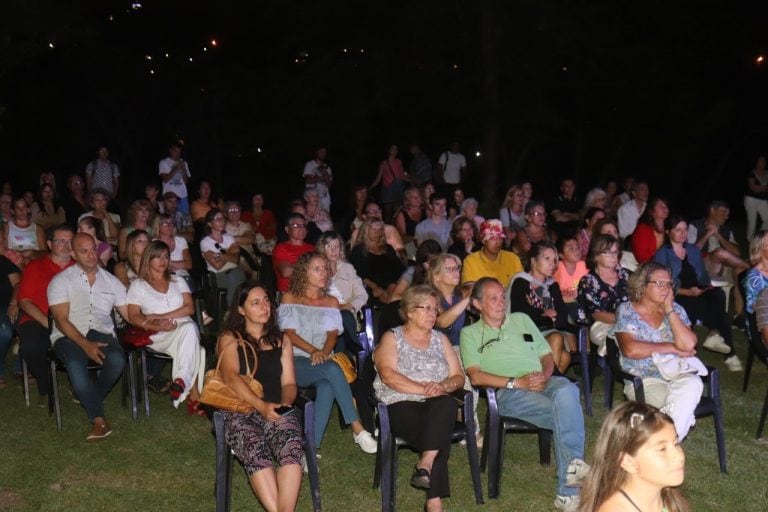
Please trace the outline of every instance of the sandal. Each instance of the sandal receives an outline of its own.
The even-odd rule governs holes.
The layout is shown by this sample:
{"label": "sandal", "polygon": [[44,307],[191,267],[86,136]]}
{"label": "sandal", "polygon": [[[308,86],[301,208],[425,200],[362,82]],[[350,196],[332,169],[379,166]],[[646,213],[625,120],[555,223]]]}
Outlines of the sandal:
{"label": "sandal", "polygon": [[176,400],[181,396],[184,391],[186,387],[184,380],[180,378],[176,378],[173,382],[170,387],[170,395],[171,399]]}
{"label": "sandal", "polygon": [[429,471],[423,468],[414,467],[414,471],[410,481],[411,485],[414,487],[422,489],[430,489],[430,475]]}
{"label": "sandal", "polygon": [[149,390],[155,393],[160,394],[167,394],[171,386],[171,382],[166,378],[162,376],[149,376],[147,383]]}
{"label": "sandal", "polygon": [[187,403],[188,415],[195,416],[206,417],[207,415],[206,411],[202,408],[202,404],[197,400],[188,400]]}

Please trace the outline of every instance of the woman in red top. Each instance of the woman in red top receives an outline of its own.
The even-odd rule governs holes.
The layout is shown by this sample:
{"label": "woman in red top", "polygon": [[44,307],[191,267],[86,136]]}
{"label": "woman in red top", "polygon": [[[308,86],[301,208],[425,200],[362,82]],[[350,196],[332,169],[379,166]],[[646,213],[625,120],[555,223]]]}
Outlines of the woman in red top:
{"label": "woman in red top", "polygon": [[268,241],[272,240],[276,240],[277,228],[277,223],[274,213],[270,210],[264,208],[264,199],[262,193],[255,193],[252,198],[252,210],[243,212],[241,218],[242,220],[250,223],[254,232],[259,233]]}
{"label": "woman in red top", "polygon": [[631,237],[631,249],[636,258],[638,263],[644,263],[651,260],[658,249],[664,242],[664,223],[669,214],[669,204],[664,198],[655,198],[649,201],[645,211],[639,220],[636,228]]}

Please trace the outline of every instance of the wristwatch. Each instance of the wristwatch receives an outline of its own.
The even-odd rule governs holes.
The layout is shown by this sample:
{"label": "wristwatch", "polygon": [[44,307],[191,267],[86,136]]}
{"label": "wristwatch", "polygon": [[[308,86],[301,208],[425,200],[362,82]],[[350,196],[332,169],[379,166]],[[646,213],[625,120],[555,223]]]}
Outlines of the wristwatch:
{"label": "wristwatch", "polygon": [[507,382],[505,386],[507,390],[508,389],[511,390],[515,388],[515,378],[510,378]]}

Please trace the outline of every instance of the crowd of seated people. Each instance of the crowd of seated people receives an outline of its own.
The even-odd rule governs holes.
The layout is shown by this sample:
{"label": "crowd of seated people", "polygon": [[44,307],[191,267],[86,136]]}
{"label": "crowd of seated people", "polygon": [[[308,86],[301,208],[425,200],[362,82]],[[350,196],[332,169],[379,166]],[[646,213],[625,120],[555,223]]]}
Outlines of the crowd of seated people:
{"label": "crowd of seated people", "polygon": [[[217,311],[223,326],[217,348],[228,381],[244,367],[233,348],[238,337],[254,347],[255,363],[265,381],[265,397],[254,397],[236,384],[237,392],[255,405],[253,415],[226,415],[232,444],[268,435],[272,444],[283,436],[289,450],[281,454],[237,452],[262,503],[294,502],[298,486],[273,491],[274,475],[261,472],[275,463],[296,479],[296,424],[273,411],[294,401],[297,386],[316,388],[316,442],[321,445],[334,401],[364,453],[377,450],[373,434],[364,428],[350,387],[333,355],[357,350],[363,307],[374,307],[378,325],[374,357],[377,397],[388,405],[394,430],[421,454],[410,483],[427,491],[426,509],[440,510],[449,492],[446,462],[450,446],[434,418],[456,416],[456,401],[443,399],[453,391],[488,386],[499,388],[500,408],[510,413],[530,405],[524,419],[543,428],[555,428],[558,479],[556,508],[576,511],[579,495],[567,482],[586,473],[579,389],[566,379],[580,326],[589,327],[591,349],[604,354],[606,339],[616,340],[622,368],[644,379],[647,401],[669,415],[681,440],[687,435],[701,391],[701,380],[669,381],[656,370],[652,353],[693,356],[697,346],[723,354],[726,369],[740,371],[723,283],[733,286],[735,315],[756,313],[768,299],[768,233],[758,230],[751,241],[749,258],[743,258],[729,221],[729,204],[713,199],[701,219],[688,223],[665,198],[650,198],[647,181],[626,179],[620,194],[615,180],[590,189],[582,202],[576,180],[562,179],[556,197],[546,201],[526,182],[510,185],[502,202],[470,197],[465,168],[453,169],[460,153],[446,150],[440,174],[458,182],[423,181],[407,174],[393,144],[370,187],[354,186],[348,211],[336,218],[341,200],[330,210],[334,189],[326,148],[319,148],[304,169],[305,187],[290,204],[270,210],[261,191],[242,197],[215,196],[208,180],[194,180],[177,144],[157,168],[162,185],[147,183],[144,196],[116,203],[119,172],[100,151],[87,179],[72,173],[60,191],[52,173],[42,173],[36,197],[2,191],[1,199],[0,262],[3,272],[0,300],[0,390],[7,385],[5,361],[15,334],[43,404],[49,391],[46,358],[49,345],[66,362],[75,391],[91,424],[88,440],[100,440],[112,433],[102,402],[123,366],[113,351],[117,337],[106,307],[112,305],[129,325],[153,330],[155,349],[174,358],[169,372],[158,366],[148,367],[151,390],[171,395],[175,406],[186,400],[190,415],[204,414],[197,403],[207,359],[193,317],[192,294],[202,287],[201,274],[225,293],[228,311]],[[77,287],[59,289],[79,272],[109,296],[97,313],[99,323],[82,322],[91,301]],[[761,215],[764,198],[761,167],[750,174],[746,204],[750,215]],[[523,337],[531,353],[506,352],[498,341]],[[99,381],[82,378],[87,361],[105,365]],[[690,323],[697,320],[709,330],[700,346]],[[531,393],[546,391],[548,401],[531,405]],[[260,360],[282,365],[279,372],[263,369]],[[745,297],[733,284],[743,278]],[[187,185],[198,194],[190,204]],[[411,415],[428,413],[417,423]],[[378,202],[368,193],[378,188]]]}

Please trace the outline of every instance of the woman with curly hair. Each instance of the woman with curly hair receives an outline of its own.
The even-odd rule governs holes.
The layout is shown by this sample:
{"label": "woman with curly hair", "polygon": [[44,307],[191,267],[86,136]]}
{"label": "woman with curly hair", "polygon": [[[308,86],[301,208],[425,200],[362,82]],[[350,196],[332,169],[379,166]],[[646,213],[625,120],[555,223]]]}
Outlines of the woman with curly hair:
{"label": "woman with curly hair", "polygon": [[[282,414],[276,410],[282,406],[291,407],[298,394],[293,362],[293,347],[288,336],[282,334],[276,320],[274,302],[264,285],[251,282],[239,286],[229,310],[224,330],[218,339],[217,348],[223,380],[240,398],[252,405],[253,409],[250,413],[223,412],[225,422],[227,442],[246,469],[252,488],[265,510],[295,510],[302,479],[301,458],[303,453],[301,425],[296,414],[291,410]],[[263,386],[263,398],[254,394],[241,378],[250,368],[256,367],[255,377]],[[244,349],[239,348],[239,339],[245,344]]]}
{"label": "woman with curly hair", "polygon": [[354,440],[365,453],[375,453],[378,445],[372,435],[363,427],[353,400],[351,389],[340,367],[332,358],[338,337],[343,331],[338,299],[327,294],[329,282],[328,264],[324,256],[314,253],[307,253],[300,256],[293,269],[289,290],[282,297],[278,313],[280,326],[293,346],[294,363],[298,385],[304,387],[312,386],[316,387],[315,412],[315,437],[319,447],[329,420],[334,400],[338,403],[345,422],[351,425]]}
{"label": "woman with curly hair", "polygon": [[582,485],[581,499],[579,512],[641,511],[646,512],[686,512],[689,508],[678,487],[684,482],[685,470],[685,454],[675,432],[674,425],[670,417],[652,406],[630,401],[621,404],[607,415],[597,438],[593,464]]}
{"label": "woman with curly hair", "polygon": [[479,227],[474,224],[470,218],[462,215],[456,218],[452,223],[451,238],[453,242],[448,248],[447,252],[456,256],[462,261],[470,254],[480,249],[480,245],[477,241],[477,234]]}

